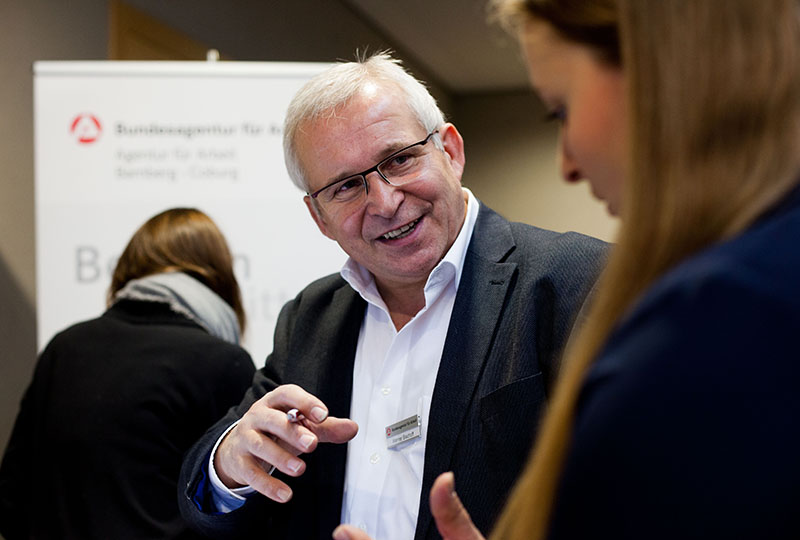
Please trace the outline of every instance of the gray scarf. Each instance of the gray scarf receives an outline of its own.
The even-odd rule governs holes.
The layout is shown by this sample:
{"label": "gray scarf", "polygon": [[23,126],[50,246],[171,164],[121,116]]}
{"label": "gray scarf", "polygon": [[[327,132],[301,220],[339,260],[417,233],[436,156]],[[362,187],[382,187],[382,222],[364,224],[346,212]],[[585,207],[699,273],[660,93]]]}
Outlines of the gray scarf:
{"label": "gray scarf", "polygon": [[201,282],[182,272],[166,272],[130,281],[114,296],[114,302],[125,299],[166,303],[172,311],[184,316],[201,326],[212,335],[234,344],[239,344],[240,330],[236,316],[232,308],[215,293]]}

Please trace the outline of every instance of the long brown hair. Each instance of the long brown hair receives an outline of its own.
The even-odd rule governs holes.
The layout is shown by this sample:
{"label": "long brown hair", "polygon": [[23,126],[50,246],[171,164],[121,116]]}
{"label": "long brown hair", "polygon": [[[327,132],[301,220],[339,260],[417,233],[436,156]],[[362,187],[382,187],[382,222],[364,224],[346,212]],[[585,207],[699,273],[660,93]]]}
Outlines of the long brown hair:
{"label": "long brown hair", "polygon": [[[620,58],[627,85],[629,156],[623,196],[623,218],[616,247],[601,278],[587,322],[564,362],[564,370],[531,459],[496,528],[493,538],[538,539],[545,538],[565,455],[569,447],[577,398],[587,371],[619,321],[629,311],[643,292],[666,271],[701,249],[739,233],[797,184],[800,165],[800,20],[797,0],[728,0],[721,2],[689,0],[615,0]],[[566,38],[606,56],[614,40],[602,45],[560,28],[558,18],[537,8],[544,4],[554,13],[563,9],[613,4],[607,0],[501,0],[503,15],[519,21],[521,16],[545,21]]]}
{"label": "long brown hair", "polygon": [[142,225],[133,236],[117,262],[107,296],[108,305],[112,302],[116,293],[132,280],[159,273],[173,271],[184,272],[206,285],[233,308],[243,334],[245,327],[246,319],[238,283],[233,272],[233,259],[225,238],[214,222],[204,213],[194,208],[173,208],[155,215]]}

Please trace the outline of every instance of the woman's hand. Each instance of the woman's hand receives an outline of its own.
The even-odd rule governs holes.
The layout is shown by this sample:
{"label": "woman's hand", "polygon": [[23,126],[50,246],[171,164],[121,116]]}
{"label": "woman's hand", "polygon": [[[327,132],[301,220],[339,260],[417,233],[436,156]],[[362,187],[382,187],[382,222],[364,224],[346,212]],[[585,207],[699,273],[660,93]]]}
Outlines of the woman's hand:
{"label": "woman's hand", "polygon": [[[438,529],[444,540],[485,540],[478,529],[474,526],[468,513],[462,504],[454,489],[454,476],[451,471],[440,475],[433,484],[430,494],[430,503],[431,511]],[[333,533],[334,540],[372,540],[364,531],[350,525],[340,525]]]}

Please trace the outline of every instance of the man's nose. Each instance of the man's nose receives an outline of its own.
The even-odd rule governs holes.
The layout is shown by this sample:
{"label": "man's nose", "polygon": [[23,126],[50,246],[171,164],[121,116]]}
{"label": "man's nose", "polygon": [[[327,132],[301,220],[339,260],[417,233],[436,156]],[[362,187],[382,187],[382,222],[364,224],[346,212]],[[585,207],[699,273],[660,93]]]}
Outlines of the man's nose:
{"label": "man's nose", "polygon": [[368,185],[366,197],[367,212],[385,217],[389,217],[393,215],[400,203],[404,197],[402,190],[396,186],[391,185],[379,172],[375,171],[367,175],[365,179]]}

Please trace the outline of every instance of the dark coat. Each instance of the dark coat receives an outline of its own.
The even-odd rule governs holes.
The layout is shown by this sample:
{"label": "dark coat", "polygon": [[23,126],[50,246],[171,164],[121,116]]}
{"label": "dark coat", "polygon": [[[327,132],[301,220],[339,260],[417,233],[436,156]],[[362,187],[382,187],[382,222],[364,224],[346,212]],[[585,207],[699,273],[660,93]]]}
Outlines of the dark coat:
{"label": "dark coat", "polygon": [[589,373],[579,399],[574,434],[558,493],[550,537],[554,539],[592,538],[605,539],[800,539],[800,243],[800,187],[780,205],[740,235],[691,257],[657,281],[645,294],[614,334]]}
{"label": "dark coat", "polygon": [[7,540],[22,538],[137,539],[195,538],[179,515],[175,494],[182,455],[203,432],[237,402],[250,384],[255,368],[246,350],[212,336],[187,319],[170,311],[165,304],[122,300],[97,319],[78,324],[56,335],[39,357],[33,380],[26,392],[0,470],[0,529]]}
{"label": "dark coat", "polygon": [[[452,469],[456,475],[459,494],[478,526],[486,532],[496,518],[528,454],[558,360],[575,315],[595,279],[605,253],[605,243],[576,233],[559,234],[508,221],[482,205],[465,261],[432,398],[416,538],[438,538],[429,509],[427,493],[438,474]],[[283,308],[275,332],[274,349],[241,405],[212,429],[188,455],[180,478],[184,489],[180,510],[191,523],[215,537],[306,539],[328,539],[340,520],[347,446],[324,444],[304,458],[308,468],[300,478],[281,477],[293,488],[294,497],[284,506],[257,494],[249,498],[243,507],[223,516],[203,513],[193,499],[202,481],[211,447],[228,425],[245,413],[252,403],[278,384],[295,383],[320,398],[335,417],[349,417],[355,352],[366,303],[338,274],[314,282]]]}

